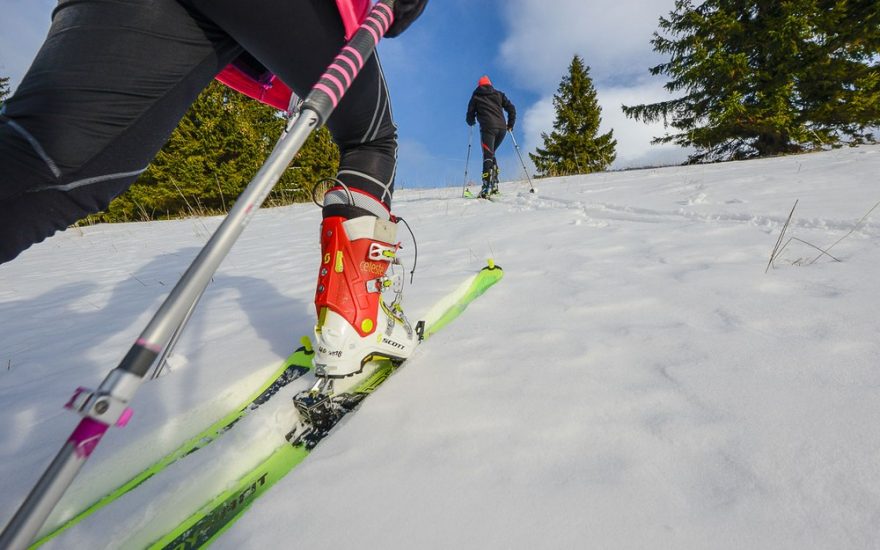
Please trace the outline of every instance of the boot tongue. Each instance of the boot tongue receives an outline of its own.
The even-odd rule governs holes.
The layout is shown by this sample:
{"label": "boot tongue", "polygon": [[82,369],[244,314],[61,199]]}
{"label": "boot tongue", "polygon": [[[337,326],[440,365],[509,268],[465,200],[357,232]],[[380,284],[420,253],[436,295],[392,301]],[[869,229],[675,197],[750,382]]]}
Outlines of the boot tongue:
{"label": "boot tongue", "polygon": [[379,241],[385,243],[394,243],[396,239],[397,224],[389,220],[384,220],[371,216],[362,216],[349,219],[342,224],[349,239],[353,241],[364,238]]}

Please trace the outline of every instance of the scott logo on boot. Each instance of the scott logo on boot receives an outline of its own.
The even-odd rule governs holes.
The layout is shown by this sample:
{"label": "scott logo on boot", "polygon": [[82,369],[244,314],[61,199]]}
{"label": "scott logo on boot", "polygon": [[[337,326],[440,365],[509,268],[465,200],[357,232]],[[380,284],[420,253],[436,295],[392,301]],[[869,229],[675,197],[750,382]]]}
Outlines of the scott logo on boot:
{"label": "scott logo on boot", "polygon": [[403,345],[397,342],[391,340],[387,338],[383,338],[382,341],[383,344],[386,344],[399,349],[405,349],[406,346]]}

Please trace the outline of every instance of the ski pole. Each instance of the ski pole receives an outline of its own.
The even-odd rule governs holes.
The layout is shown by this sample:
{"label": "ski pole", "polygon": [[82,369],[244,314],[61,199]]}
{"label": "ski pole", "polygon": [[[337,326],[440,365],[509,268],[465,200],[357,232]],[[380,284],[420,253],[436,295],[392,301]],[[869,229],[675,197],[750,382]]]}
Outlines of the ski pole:
{"label": "ski pole", "polygon": [[471,151],[473,131],[473,126],[469,126],[468,143],[466,161],[464,175],[464,180],[462,197],[464,198],[466,196],[465,191],[467,187],[467,177],[469,165],[469,159]]}
{"label": "ski pole", "polygon": [[523,158],[521,154],[520,149],[516,141],[513,133],[511,129],[507,129],[510,135],[522,165],[530,187],[530,192],[533,193],[536,191],[532,184],[528,171],[524,163]]}
{"label": "ski pole", "polygon": [[298,116],[291,118],[271,154],[236,202],[226,217],[116,368],[109,373],[96,391],[78,388],[66,406],[83,417],[80,422],[0,535],[0,549],[26,549],[111,425],[124,426],[133,414],[128,405],[150,368],[210,281],[213,274],[312,131],[322,126],[351,85],[351,80],[336,78],[329,71],[356,77],[393,21],[394,0],[380,0],[372,8],[358,29],[310,91]]}
{"label": "ski pole", "polygon": [[178,341],[196,308],[203,293],[193,301],[189,309],[179,325],[176,328],[158,359],[150,379],[153,380],[159,377],[167,364],[167,360],[175,348]]}

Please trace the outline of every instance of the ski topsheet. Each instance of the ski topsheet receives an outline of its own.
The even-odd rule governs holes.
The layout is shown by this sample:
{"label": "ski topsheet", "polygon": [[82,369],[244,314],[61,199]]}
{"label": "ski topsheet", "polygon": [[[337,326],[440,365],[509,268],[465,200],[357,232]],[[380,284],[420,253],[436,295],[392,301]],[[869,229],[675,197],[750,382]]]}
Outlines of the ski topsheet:
{"label": "ski topsheet", "polygon": [[[187,550],[202,547],[211,543],[233,524],[256,499],[306,458],[314,444],[308,447],[303,443],[294,444],[286,443],[281,445],[256,467],[233,483],[173,529],[150,545],[149,549]],[[460,315],[468,305],[502,278],[504,272],[490,260],[488,266],[462,283],[456,290],[436,303],[425,317],[424,339],[429,338]],[[387,360],[376,361],[376,368],[372,374],[346,393],[361,399],[373,392],[398,366]]]}
{"label": "ski topsheet", "polygon": [[135,475],[128,481],[90,505],[73,517],[52,529],[35,541],[31,548],[35,548],[45,543],[102,508],[110,504],[177,461],[205,447],[221,436],[244,417],[264,403],[283,387],[311,370],[313,351],[308,344],[308,339],[304,338],[304,345],[293,353],[263,382],[259,388],[229,413],[186,441],[176,449],[145,469]]}

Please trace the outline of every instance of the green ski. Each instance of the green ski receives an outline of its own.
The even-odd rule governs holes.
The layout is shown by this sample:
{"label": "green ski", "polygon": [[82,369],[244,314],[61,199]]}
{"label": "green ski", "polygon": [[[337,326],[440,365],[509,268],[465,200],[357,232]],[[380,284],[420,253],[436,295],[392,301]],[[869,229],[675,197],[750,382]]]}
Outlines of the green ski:
{"label": "green ski", "polygon": [[[310,452],[333,426],[325,427],[308,438],[281,445],[257,467],[242,477],[225,491],[217,495],[186,519],[177,527],[151,544],[149,549],[186,550],[204,547],[214,541],[240,517],[256,499],[306,458]],[[436,303],[426,316],[422,334],[426,340],[460,315],[467,306],[502,278],[504,272],[490,260],[488,265],[477,274],[469,278],[453,292]],[[359,403],[383,383],[400,365],[382,359],[373,373],[350,391],[340,396],[350,404],[345,413],[353,411]],[[333,425],[340,420],[341,416],[333,420]]]}

